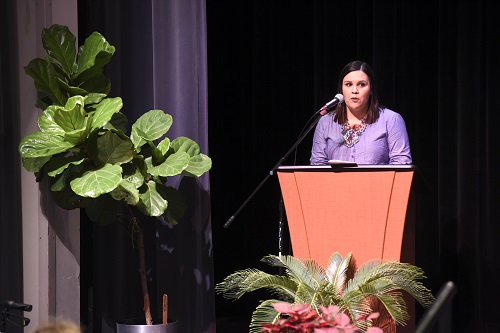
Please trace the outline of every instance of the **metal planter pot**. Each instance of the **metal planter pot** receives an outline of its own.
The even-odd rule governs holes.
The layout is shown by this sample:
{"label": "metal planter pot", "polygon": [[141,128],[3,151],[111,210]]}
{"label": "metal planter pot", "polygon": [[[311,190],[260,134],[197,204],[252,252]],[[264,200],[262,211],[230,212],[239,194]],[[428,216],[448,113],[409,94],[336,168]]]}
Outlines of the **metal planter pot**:
{"label": "metal planter pot", "polygon": [[138,319],[128,319],[128,320],[117,321],[117,333],[178,333],[178,321],[176,320],[169,321],[167,324],[160,324],[146,325],[144,320]]}

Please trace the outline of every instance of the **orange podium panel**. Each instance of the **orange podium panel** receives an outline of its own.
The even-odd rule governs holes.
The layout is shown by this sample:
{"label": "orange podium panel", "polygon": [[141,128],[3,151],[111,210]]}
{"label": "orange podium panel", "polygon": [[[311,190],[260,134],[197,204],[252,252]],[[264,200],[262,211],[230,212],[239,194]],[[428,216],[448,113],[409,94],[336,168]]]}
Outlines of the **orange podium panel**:
{"label": "orange podium panel", "polygon": [[[281,188],[289,227],[293,255],[298,258],[313,259],[324,268],[333,253],[338,252],[343,256],[351,252],[357,267],[370,260],[378,259],[402,261],[403,239],[405,232],[405,223],[412,181],[415,167],[411,165],[371,165],[354,167],[326,166],[282,166],[278,168],[277,173]],[[414,242],[413,234],[408,238],[408,242]],[[405,254],[405,259],[413,257]],[[411,263],[412,259],[405,261]],[[406,235],[409,229],[407,225]]]}

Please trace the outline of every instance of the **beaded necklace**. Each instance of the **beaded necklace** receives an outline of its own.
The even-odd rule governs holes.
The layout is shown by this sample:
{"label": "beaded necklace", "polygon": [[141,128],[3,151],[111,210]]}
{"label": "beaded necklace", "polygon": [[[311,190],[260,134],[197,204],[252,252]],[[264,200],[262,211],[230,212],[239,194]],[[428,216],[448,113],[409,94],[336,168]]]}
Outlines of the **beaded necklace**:
{"label": "beaded necklace", "polygon": [[342,125],[341,126],[341,134],[343,138],[344,142],[345,145],[350,148],[354,146],[359,140],[359,138],[362,134],[366,128],[367,124],[366,123],[366,116],[360,121],[362,122],[358,125],[353,125],[352,127],[350,126],[348,121],[347,121]]}

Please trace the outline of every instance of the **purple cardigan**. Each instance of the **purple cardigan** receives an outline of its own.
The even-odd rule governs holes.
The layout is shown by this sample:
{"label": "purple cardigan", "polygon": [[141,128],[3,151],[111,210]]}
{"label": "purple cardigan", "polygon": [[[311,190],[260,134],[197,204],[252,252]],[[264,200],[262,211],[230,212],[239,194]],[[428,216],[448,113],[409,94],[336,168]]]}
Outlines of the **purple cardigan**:
{"label": "purple cardigan", "polygon": [[358,164],[411,164],[412,161],[408,136],[403,118],[397,113],[388,109],[380,109],[380,115],[378,119],[375,123],[367,125],[359,140],[354,146],[350,148],[345,145],[341,133],[341,127],[338,123],[334,122],[334,112],[330,113],[322,117],[317,124],[314,135],[310,163],[312,165],[327,165],[329,160],[337,160],[352,161]]}

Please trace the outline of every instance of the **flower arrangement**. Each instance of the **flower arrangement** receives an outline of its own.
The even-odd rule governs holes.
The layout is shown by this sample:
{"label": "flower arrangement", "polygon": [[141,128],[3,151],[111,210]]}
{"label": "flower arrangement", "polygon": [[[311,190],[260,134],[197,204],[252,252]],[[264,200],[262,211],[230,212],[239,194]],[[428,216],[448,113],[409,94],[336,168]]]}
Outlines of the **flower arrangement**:
{"label": "flower arrangement", "polygon": [[[282,317],[272,324],[262,324],[264,332],[275,333],[343,333],[353,333],[360,332],[359,328],[352,324],[350,318],[347,314],[340,312],[338,306],[332,305],[327,307],[323,306],[319,307],[320,313],[311,308],[310,304],[292,304],[285,302],[279,302],[273,304],[274,309],[282,314]],[[383,333],[382,329],[378,327],[371,327],[366,330],[366,333]],[[378,317],[378,313],[372,313],[365,318],[369,321]]]}

